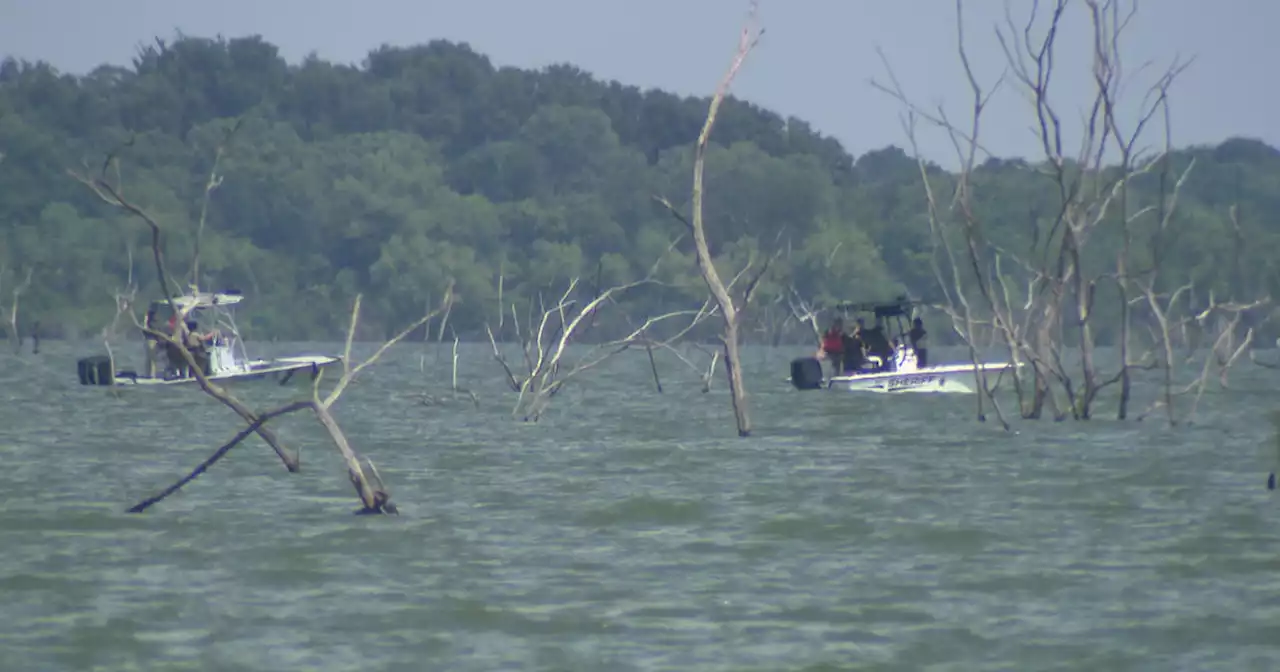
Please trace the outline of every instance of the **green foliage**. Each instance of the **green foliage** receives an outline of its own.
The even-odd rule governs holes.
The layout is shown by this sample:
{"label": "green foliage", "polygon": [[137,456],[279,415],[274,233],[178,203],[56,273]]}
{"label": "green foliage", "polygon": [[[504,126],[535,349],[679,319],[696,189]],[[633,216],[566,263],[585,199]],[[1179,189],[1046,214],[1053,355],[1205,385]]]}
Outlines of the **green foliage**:
{"label": "green foliage", "polygon": [[[496,67],[466,46],[440,41],[408,48],[380,47],[359,68],[310,59],[290,66],[260,37],[221,40],[184,37],[142,48],[130,69],[104,66],[84,76],[62,75],[46,64],[5,60],[0,71],[0,300],[32,268],[33,282],[22,302],[24,323],[40,320],[47,336],[75,336],[97,331],[113,314],[112,294],[132,277],[143,297],[157,293],[145,226],[104,205],[66,174],[67,168],[97,171],[108,152],[117,152],[124,194],[160,220],[173,270],[189,269],[203,191],[226,128],[242,122],[222,162],[201,245],[201,284],[249,291],[242,323],[253,337],[331,338],[340,334],[355,292],[366,292],[366,325],[385,333],[415,319],[454,280],[460,301],[449,321],[465,337],[496,320],[500,276],[504,303],[521,305],[559,291],[574,276],[588,289],[641,279],[683,229],[650,198],[660,193],[687,210],[694,141],[708,101],[601,81],[567,64],[533,71]],[[893,146],[855,159],[803,123],[730,98],[707,156],[705,220],[718,266],[731,278],[749,261],[774,260],[757,294],[764,303],[793,291],[818,303],[888,298],[904,291],[930,300],[938,297],[919,167]],[[1193,280],[1222,294],[1280,290],[1280,152],[1257,141],[1233,139],[1218,146],[1185,149],[1172,162],[1198,161],[1161,254],[1170,286]],[[1026,162],[991,160],[973,176],[985,239],[1021,254],[1047,234],[1054,200],[1050,183]],[[628,294],[629,310],[651,315],[699,304],[706,294],[686,237],[655,271],[661,283]],[[1107,243],[1091,242],[1092,266],[1105,268],[1119,235],[1100,231]],[[954,178],[931,165],[930,178],[944,195]],[[1243,246],[1238,244],[1227,210],[1237,204]],[[1159,180],[1149,174],[1135,188],[1157,194]]]}

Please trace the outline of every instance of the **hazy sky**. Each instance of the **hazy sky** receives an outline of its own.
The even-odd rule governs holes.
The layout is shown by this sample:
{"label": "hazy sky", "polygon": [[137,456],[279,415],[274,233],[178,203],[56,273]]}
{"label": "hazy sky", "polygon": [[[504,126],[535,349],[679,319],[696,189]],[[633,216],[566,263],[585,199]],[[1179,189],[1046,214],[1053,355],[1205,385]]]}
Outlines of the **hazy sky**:
{"label": "hazy sky", "polygon": [[[467,42],[498,64],[534,67],[569,61],[603,78],[687,94],[709,94],[731,57],[748,4],[745,0],[371,0],[356,2],[333,0],[0,0],[0,54],[49,61],[64,71],[82,73],[103,62],[128,64],[138,44],[178,31],[198,36],[261,34],[294,63],[313,50],[325,59],[355,63],[379,44],[407,45],[439,38]],[[799,117],[839,139],[854,156],[890,144],[906,144],[898,118],[903,106],[871,87],[868,80],[885,76],[875,48],[883,48],[908,94],[923,106],[941,103],[958,119],[967,113],[970,97],[956,55],[955,7],[952,0],[760,0],[760,18],[768,33],[741,73],[734,93],[785,114]],[[1159,72],[1177,55],[1197,58],[1175,87],[1174,131],[1176,144],[1213,143],[1238,134],[1280,145],[1280,132],[1273,120],[1280,98],[1266,63],[1280,64],[1280,42],[1273,33],[1280,20],[1280,3],[1263,0],[1147,0],[1131,26],[1124,51],[1130,84],[1130,111]],[[1090,36],[1081,0],[1077,0],[1061,36],[1056,99],[1065,118],[1074,119],[1091,100],[1089,65]],[[1032,0],[967,0],[965,25],[971,58],[984,85],[994,83],[1005,65],[994,31],[1009,6],[1016,19],[1024,22]],[[1000,156],[1036,156],[1039,148],[1031,129],[1032,109],[1011,87],[996,96],[985,119],[984,145]],[[951,165],[953,153],[944,136],[934,133],[920,136],[923,150],[931,158]]]}

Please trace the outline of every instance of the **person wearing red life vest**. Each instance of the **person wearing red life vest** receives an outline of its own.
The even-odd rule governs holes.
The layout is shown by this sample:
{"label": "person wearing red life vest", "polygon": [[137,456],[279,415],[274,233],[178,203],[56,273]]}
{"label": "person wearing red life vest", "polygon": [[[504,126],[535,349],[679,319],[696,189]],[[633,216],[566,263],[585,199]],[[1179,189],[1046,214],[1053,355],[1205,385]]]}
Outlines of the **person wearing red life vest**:
{"label": "person wearing red life vest", "polygon": [[822,336],[820,356],[831,360],[833,368],[833,376],[837,376],[843,373],[844,349],[844,328],[842,319],[836,318],[826,333]]}

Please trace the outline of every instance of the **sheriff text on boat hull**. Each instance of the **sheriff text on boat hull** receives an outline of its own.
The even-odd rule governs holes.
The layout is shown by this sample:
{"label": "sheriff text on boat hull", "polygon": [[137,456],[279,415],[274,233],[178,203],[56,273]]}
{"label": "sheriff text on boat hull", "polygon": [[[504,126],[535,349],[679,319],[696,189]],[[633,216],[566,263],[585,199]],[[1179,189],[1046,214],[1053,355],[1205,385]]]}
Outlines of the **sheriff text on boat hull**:
{"label": "sheriff text on boat hull", "polygon": [[[839,376],[831,378],[826,386],[831,389],[847,391],[893,393],[920,392],[933,393],[970,394],[974,393],[974,368],[972,364],[956,364],[909,371]],[[1001,363],[995,364],[983,364],[982,368],[988,375],[997,374],[1009,365]]]}

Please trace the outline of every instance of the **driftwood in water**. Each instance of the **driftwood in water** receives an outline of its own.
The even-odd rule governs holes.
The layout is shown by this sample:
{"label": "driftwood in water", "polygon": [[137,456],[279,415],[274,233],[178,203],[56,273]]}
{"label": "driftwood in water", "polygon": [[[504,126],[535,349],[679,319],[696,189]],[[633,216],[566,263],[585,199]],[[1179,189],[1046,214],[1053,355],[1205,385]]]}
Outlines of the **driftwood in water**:
{"label": "driftwood in water", "polygon": [[140,513],[175,493],[188,483],[194,480],[238,445],[246,438],[253,434],[266,422],[276,417],[309,407],[310,401],[299,401],[261,414],[205,460],[187,475],[156,495],[148,498],[128,509],[128,513]]}

